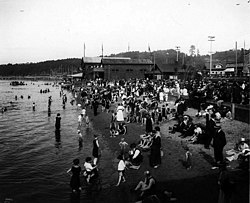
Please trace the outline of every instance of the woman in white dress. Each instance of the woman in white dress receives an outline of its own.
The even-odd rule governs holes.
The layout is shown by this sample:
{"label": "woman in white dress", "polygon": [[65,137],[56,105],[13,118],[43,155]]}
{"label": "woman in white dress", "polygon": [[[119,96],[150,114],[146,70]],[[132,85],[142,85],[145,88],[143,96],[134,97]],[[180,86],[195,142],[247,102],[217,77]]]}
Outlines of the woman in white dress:
{"label": "woman in white dress", "polygon": [[124,116],[123,111],[125,110],[123,106],[120,104],[118,104],[117,111],[117,121],[119,122],[123,122],[124,120]]}

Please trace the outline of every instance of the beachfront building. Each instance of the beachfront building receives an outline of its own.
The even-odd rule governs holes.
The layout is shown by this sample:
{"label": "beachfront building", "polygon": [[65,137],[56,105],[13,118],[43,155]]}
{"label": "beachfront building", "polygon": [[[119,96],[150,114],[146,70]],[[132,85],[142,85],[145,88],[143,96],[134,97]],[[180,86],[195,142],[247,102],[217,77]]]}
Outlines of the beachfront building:
{"label": "beachfront building", "polygon": [[83,75],[82,77],[86,79],[90,79],[103,78],[103,69],[101,61],[102,58],[100,57],[83,57],[82,60],[82,64],[81,64]]}
{"label": "beachfront building", "polygon": [[153,64],[151,60],[149,59],[140,59],[120,58],[112,58],[114,59],[107,58],[103,58],[102,61],[103,66],[104,70],[104,79],[112,80],[115,79],[115,80],[120,79],[139,78],[143,78],[150,77],[149,75],[153,74]]}
{"label": "beachfront building", "polygon": [[167,64],[163,64],[159,65],[160,74],[161,74],[163,79],[181,79],[179,78],[183,79],[185,72],[185,71],[182,67],[182,65],[175,63],[165,63]]}
{"label": "beachfront building", "polygon": [[134,78],[153,78],[155,67],[158,67],[149,59],[133,59],[126,57],[84,57],[82,61],[82,65],[83,77],[86,79],[96,79],[98,78],[110,80],[114,80]]}

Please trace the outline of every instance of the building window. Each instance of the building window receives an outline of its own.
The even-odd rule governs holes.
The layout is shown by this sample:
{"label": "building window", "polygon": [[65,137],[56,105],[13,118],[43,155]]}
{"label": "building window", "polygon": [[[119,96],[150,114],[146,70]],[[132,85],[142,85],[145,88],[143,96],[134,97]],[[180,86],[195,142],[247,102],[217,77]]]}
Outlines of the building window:
{"label": "building window", "polygon": [[132,69],[126,69],[127,72],[132,72],[134,70]]}

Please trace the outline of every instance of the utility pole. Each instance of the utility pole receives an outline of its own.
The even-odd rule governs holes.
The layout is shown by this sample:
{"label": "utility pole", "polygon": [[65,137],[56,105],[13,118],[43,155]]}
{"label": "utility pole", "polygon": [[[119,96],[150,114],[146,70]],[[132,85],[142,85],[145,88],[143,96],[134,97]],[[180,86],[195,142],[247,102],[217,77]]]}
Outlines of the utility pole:
{"label": "utility pole", "polygon": [[207,40],[210,41],[210,53],[209,51],[210,55],[210,70],[209,74],[211,77],[212,63],[212,52],[213,54],[212,49],[212,42],[216,40],[215,39],[214,40],[215,36],[208,36],[209,39]]}
{"label": "utility pole", "polygon": [[237,56],[238,58],[237,53],[237,41],[235,42],[235,46],[236,56],[235,54],[236,59],[235,70],[235,76],[237,77],[238,72],[237,67],[237,62],[238,64],[237,60]]}

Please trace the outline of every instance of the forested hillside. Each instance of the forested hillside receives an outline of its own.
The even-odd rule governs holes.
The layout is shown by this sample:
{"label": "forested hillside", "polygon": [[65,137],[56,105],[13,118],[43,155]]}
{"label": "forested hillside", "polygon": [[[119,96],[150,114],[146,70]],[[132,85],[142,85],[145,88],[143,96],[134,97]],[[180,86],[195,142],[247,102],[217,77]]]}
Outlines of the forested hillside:
{"label": "forested hillside", "polygon": [[21,76],[48,75],[63,75],[78,72],[81,65],[81,59],[78,59],[74,58],[72,59],[65,59],[59,60],[53,61],[55,60],[36,63],[15,64],[0,65],[0,75],[3,76]]}
{"label": "forested hillside", "polygon": [[[54,76],[57,75],[64,75],[69,74],[76,73],[80,71],[81,63],[81,59],[75,58],[70,59],[55,60],[35,63],[12,64],[0,65],[0,76],[21,76],[50,75]],[[185,54],[181,52],[178,52],[178,62],[177,59],[177,51],[173,49],[165,50],[159,50],[152,52],[140,52],[138,51],[128,52],[108,55],[111,57],[129,57],[133,59],[150,59],[154,62],[159,65],[164,64],[178,64],[184,68],[190,66],[197,68],[205,68],[205,63],[209,59],[209,55],[199,55],[199,51],[195,50],[195,46],[190,46],[190,54]],[[236,54],[234,50],[229,50],[222,52],[217,52],[213,54],[213,59],[218,61],[225,62],[234,62]],[[238,58],[238,62],[242,62],[244,50],[238,50],[237,54]],[[245,53],[249,53],[248,49]]]}

